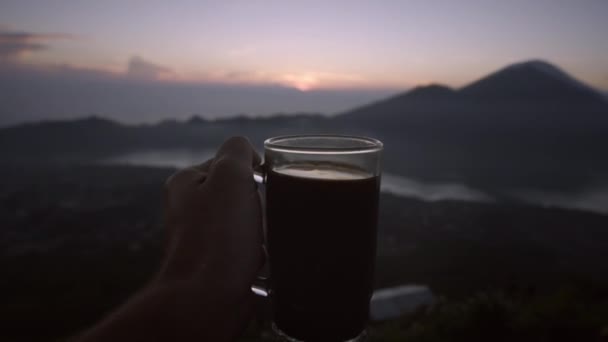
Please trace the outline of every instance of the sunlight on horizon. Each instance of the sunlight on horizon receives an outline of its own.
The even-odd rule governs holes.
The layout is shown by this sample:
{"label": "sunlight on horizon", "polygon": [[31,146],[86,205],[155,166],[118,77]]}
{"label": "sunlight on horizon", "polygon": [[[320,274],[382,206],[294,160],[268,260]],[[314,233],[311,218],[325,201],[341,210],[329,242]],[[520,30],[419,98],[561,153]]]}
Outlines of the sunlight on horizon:
{"label": "sunlight on horizon", "polygon": [[603,14],[608,12],[608,2],[588,1],[567,1],[558,4],[549,0],[497,2],[472,0],[459,2],[442,1],[374,2],[361,1],[343,2],[258,2],[183,1],[173,2],[149,1],[144,4],[111,0],[96,4],[67,0],[59,0],[51,6],[46,2],[34,0],[6,0],[0,7],[0,64],[5,62],[111,71],[141,80],[157,81],[260,85],[277,84],[305,91],[317,89],[402,89],[425,83],[441,83],[457,88],[507,64],[532,59],[545,59],[562,67],[584,81],[600,88],[608,89],[608,46],[603,38],[608,26]]}

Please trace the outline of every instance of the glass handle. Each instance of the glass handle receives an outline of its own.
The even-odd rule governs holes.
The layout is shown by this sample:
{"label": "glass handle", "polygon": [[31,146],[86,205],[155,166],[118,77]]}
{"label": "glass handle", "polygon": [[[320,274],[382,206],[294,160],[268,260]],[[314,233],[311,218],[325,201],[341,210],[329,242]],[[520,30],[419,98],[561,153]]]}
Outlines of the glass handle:
{"label": "glass handle", "polygon": [[253,177],[254,181],[259,184],[265,184],[266,180],[265,174],[262,168],[262,165],[259,166],[254,168]]}
{"label": "glass handle", "polygon": [[268,285],[268,278],[260,275],[259,274],[257,278],[254,282],[251,287],[252,292],[256,295],[262,297],[270,297],[271,293],[270,287]]}
{"label": "glass handle", "polygon": [[[264,275],[259,274],[251,287],[252,292],[258,296],[263,297],[269,297],[271,293],[269,285],[269,277]],[[264,185],[266,182],[266,175],[263,164],[255,167],[253,174],[253,178],[256,183]],[[264,242],[263,249],[265,264],[262,272],[267,272],[268,260],[268,254],[266,248],[266,237],[264,233]],[[263,222],[265,223],[265,214],[267,213],[263,212],[264,217]]]}

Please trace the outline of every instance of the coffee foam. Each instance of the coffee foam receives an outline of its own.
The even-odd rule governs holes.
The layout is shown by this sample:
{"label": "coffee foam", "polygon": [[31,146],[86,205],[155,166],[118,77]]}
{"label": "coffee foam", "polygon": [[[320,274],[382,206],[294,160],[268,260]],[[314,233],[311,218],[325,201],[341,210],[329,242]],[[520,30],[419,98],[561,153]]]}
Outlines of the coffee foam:
{"label": "coffee foam", "polygon": [[373,175],[367,172],[358,169],[336,164],[293,164],[291,165],[284,166],[273,169],[273,172],[288,176],[314,179],[331,180],[354,180],[371,178]]}

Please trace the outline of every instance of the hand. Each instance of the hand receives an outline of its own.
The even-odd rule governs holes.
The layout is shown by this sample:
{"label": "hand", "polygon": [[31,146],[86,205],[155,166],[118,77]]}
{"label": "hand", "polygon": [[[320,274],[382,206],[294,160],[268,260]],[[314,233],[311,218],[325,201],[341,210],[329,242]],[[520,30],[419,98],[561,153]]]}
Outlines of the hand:
{"label": "hand", "polygon": [[172,175],[166,183],[165,220],[167,231],[167,254],[158,277],[147,287],[134,296],[122,307],[98,325],[80,337],[80,341],[228,341],[240,336],[252,316],[254,296],[250,288],[263,261],[262,242],[262,217],[260,197],[253,179],[253,167],[261,161],[246,138],[236,137],[228,140],[221,146],[214,158],[198,166],[187,168]]}
{"label": "hand", "polygon": [[166,184],[165,223],[168,230],[168,245],[166,262],[161,273],[161,279],[168,281],[216,282],[221,284],[222,288],[239,293],[248,292],[262,262],[262,216],[260,198],[253,176],[252,167],[259,164],[260,160],[247,139],[239,137],[228,139],[221,147],[214,158],[198,166],[187,168],[177,172],[169,178]]}
{"label": "hand", "polygon": [[[167,180],[165,218],[168,231],[168,243],[167,258],[159,279],[163,282],[184,284],[192,293],[193,298],[203,295],[214,297],[218,317],[218,327],[232,327],[237,330],[245,326],[249,319],[253,297],[250,288],[263,262],[262,243],[262,217],[260,196],[253,178],[252,167],[260,163],[260,159],[247,139],[240,137],[228,139],[221,147],[214,158],[200,165],[179,171]],[[228,320],[239,317],[234,323]],[[230,311],[222,315],[223,310]]]}

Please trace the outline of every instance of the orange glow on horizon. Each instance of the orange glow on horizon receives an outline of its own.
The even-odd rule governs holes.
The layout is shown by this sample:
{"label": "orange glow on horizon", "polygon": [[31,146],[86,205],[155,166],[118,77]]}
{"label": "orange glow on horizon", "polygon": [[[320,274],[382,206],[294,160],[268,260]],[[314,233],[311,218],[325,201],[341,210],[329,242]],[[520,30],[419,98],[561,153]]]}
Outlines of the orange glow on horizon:
{"label": "orange glow on horizon", "polygon": [[[286,72],[276,71],[247,70],[233,71],[229,69],[205,70],[192,68],[184,69],[175,68],[170,64],[165,62],[158,64],[154,61],[133,57],[120,64],[88,64],[80,62],[72,63],[49,61],[42,58],[31,58],[24,56],[14,61],[15,65],[24,68],[46,72],[59,72],[70,71],[96,73],[100,76],[105,77],[137,81],[186,84],[213,84],[255,86],[281,86],[298,90],[302,92],[332,90],[402,90],[425,84],[440,83],[444,82],[431,81],[427,78],[416,77],[424,81],[403,81],[404,77],[400,77],[397,73],[390,75],[372,75],[365,77],[355,74],[320,71],[290,71]],[[139,68],[133,66],[133,60],[138,62]],[[409,79],[414,78],[419,75],[410,75]]]}
{"label": "orange glow on horizon", "polygon": [[209,71],[191,70],[187,72],[172,71],[171,73],[159,74],[155,81],[195,84],[197,83],[208,84],[212,83],[230,85],[264,86],[277,85],[298,90],[304,92],[318,90],[354,90],[358,89],[363,90],[380,90],[393,89],[398,90],[408,88],[418,83],[395,82],[395,80],[369,79],[365,79],[356,75],[348,75],[335,73],[306,71],[304,72],[287,72],[287,73],[263,71],[249,71],[233,72],[222,70]]}
{"label": "orange glow on horizon", "polygon": [[283,77],[283,83],[288,86],[292,87],[304,92],[311,90],[319,84],[319,80],[313,75],[304,73],[305,74],[288,74]]}

